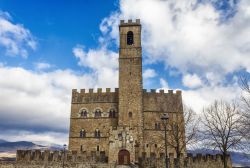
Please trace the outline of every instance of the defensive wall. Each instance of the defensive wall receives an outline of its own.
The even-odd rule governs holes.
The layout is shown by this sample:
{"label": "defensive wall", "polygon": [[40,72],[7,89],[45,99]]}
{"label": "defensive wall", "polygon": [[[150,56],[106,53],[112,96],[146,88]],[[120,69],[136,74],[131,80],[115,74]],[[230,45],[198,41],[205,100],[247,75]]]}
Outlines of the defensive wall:
{"label": "defensive wall", "polygon": [[[40,168],[57,168],[62,167],[64,161],[64,166],[68,168],[70,167],[74,168],[78,168],[82,167],[87,168],[115,168],[120,166],[114,164],[108,164],[108,159],[105,153],[99,152],[94,151],[89,153],[83,152],[66,151],[65,153],[62,151],[51,151],[47,150],[43,151],[39,150],[17,150],[16,161],[15,163],[8,162],[4,162],[0,163],[0,168]],[[181,168],[223,168],[222,155],[219,154],[215,155],[206,155],[198,154],[194,157],[192,154],[188,154],[187,157],[181,156]],[[134,164],[130,165],[131,167],[152,168],[165,168],[165,156],[161,155],[160,157],[156,157],[155,153],[151,153],[149,157],[145,153],[139,160],[139,167]],[[169,154],[169,162],[170,168],[174,168],[178,161],[175,159],[173,154]],[[232,167],[231,161],[229,156],[228,163],[228,168]]]}

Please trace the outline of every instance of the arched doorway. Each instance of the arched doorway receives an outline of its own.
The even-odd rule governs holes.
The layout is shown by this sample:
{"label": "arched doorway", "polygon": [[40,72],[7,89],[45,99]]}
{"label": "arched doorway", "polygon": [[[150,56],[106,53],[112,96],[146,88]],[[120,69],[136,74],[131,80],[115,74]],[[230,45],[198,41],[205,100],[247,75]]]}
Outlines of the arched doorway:
{"label": "arched doorway", "polygon": [[119,151],[118,156],[118,164],[121,165],[125,165],[130,164],[130,155],[129,151],[128,151],[124,149],[123,149]]}

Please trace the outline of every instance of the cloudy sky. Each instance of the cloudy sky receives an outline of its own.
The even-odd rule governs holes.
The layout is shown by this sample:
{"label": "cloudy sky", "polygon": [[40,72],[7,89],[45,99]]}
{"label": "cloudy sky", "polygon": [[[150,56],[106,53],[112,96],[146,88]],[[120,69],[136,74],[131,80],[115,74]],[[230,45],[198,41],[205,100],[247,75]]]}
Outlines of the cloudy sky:
{"label": "cloudy sky", "polygon": [[240,96],[241,92],[238,85],[238,79],[240,75],[249,75],[250,71],[250,0],[244,0],[117,0],[111,1],[89,0],[83,1],[79,0],[71,1],[64,0],[60,1],[43,0],[37,1],[27,0],[23,1],[17,0],[0,0],[0,132],[0,138],[13,141],[20,140],[43,141],[60,144],[67,143],[68,135],[71,94],[71,88],[95,88],[118,87],[118,25],[120,19],[141,19],[142,29],[143,64],[144,88],[149,89],[153,88],[176,89],[183,89],[183,101],[201,114],[202,108],[210,103],[215,99],[234,99]]}

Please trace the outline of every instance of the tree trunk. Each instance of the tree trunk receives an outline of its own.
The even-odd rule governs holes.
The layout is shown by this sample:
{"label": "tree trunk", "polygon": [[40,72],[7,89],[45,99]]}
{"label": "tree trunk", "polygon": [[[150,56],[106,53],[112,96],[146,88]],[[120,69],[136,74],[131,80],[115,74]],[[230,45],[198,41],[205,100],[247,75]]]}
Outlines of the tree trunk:
{"label": "tree trunk", "polygon": [[223,162],[224,168],[227,168],[227,162],[228,158],[227,157],[227,153],[223,152]]}
{"label": "tree trunk", "polygon": [[180,155],[179,151],[177,152],[176,150],[176,159],[177,163],[176,164],[176,168],[180,168]]}

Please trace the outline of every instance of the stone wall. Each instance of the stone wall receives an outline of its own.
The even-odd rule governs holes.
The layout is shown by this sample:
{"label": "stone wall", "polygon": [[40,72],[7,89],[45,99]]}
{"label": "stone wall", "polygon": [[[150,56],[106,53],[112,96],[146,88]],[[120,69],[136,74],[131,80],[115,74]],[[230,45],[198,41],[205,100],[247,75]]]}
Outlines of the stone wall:
{"label": "stone wall", "polygon": [[[72,89],[72,100],[70,122],[69,145],[69,149],[71,150],[84,151],[88,152],[93,151],[97,151],[97,145],[100,151],[104,151],[108,154],[109,142],[108,140],[109,136],[109,132],[113,127],[117,127],[118,121],[118,90],[116,87],[115,92],[111,92],[110,88],[106,88],[106,92],[103,92],[101,88],[98,88],[96,92],[94,89],[89,89],[87,92],[85,89],[81,89],[79,93],[76,89]],[[87,111],[87,117],[81,117],[80,113],[83,108]],[[101,110],[101,116],[96,117],[95,112],[96,108]],[[109,113],[111,109],[115,111],[115,117],[110,117]],[[95,133],[96,129],[100,131],[100,137],[98,138],[95,137]],[[80,138],[80,133],[81,129],[85,131],[85,136]]]}
{"label": "stone wall", "polygon": [[[183,168],[224,168],[222,159],[222,155],[219,154],[215,155],[206,155],[198,154],[195,156],[191,155],[193,154],[188,154],[188,156],[186,157],[181,157],[180,167]],[[152,154],[150,157],[144,157],[140,158],[140,167],[147,168],[164,168],[165,166],[165,156],[163,155],[159,158]],[[169,168],[175,168],[176,164],[177,166],[177,161],[175,157],[174,159],[174,154],[170,153],[172,154],[169,154]],[[228,163],[228,168],[232,168],[232,165],[230,157],[229,156]]]}
{"label": "stone wall", "polygon": [[[3,168],[57,168],[62,167],[63,161],[63,157],[65,166],[65,167],[69,168],[78,168],[82,167],[87,168],[115,168],[118,166],[115,164],[108,164],[108,159],[105,154],[98,153],[94,152],[90,153],[80,152],[73,152],[67,151],[64,159],[64,153],[61,151],[43,151],[37,150],[33,151],[29,150],[23,151],[25,150],[17,150],[17,157],[16,162],[0,162],[0,167]],[[206,155],[198,154],[195,156],[188,154],[187,157],[181,157],[181,168],[223,168],[222,155],[216,154],[218,155]],[[152,153],[149,157],[145,155],[139,158],[139,165],[136,166],[134,165],[130,167],[153,168],[165,168],[165,159],[164,155],[159,156],[161,157],[156,157],[156,155]],[[169,154],[169,162],[170,168],[174,168],[177,162],[175,158],[174,159],[174,154]],[[229,156],[228,163],[228,168],[232,168],[232,164]]]}
{"label": "stone wall", "polygon": [[[168,92],[164,92],[164,90],[160,90],[157,93],[155,89],[151,89],[150,91],[144,90],[143,93],[143,105],[144,127],[144,151],[149,158],[151,152],[155,152],[156,156],[159,157],[161,153],[165,153],[164,134],[164,126],[161,120],[161,118],[164,113],[168,113],[169,117],[167,132],[168,142],[174,144],[172,141],[173,138],[171,130],[171,125],[177,124],[179,128],[183,131],[178,138],[183,145],[184,141],[185,132],[184,127],[183,109],[182,100],[182,92],[178,90],[174,92],[173,90],[168,90]],[[175,153],[174,148],[168,145],[168,153]],[[185,147],[182,152],[185,153]],[[158,127],[155,125],[158,124]]]}
{"label": "stone wall", "polygon": [[[0,168],[62,168],[62,163],[58,162],[51,162],[45,163],[31,162],[27,163],[23,162],[24,163],[18,162],[0,162]],[[109,168],[111,167],[107,164],[103,163],[70,163],[66,162],[64,165],[64,168]]]}

